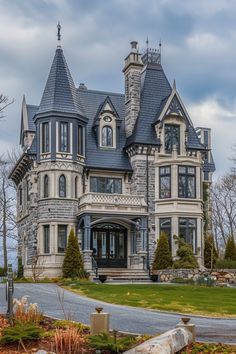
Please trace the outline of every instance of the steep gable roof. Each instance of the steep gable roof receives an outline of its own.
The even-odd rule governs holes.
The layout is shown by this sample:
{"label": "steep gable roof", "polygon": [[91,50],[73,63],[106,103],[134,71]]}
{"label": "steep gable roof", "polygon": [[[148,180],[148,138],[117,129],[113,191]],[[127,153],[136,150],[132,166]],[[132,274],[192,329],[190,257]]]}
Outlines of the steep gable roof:
{"label": "steep gable roof", "polygon": [[[107,169],[107,170],[111,169],[125,171],[130,171],[132,170],[128,156],[124,150],[126,136],[125,133],[124,110],[124,95],[120,94],[93,90],[82,90],[78,89],[78,93],[84,108],[88,122],[86,132],[87,130],[86,153],[86,166],[90,168]],[[116,149],[105,149],[99,147],[94,130],[94,118],[106,100],[109,95],[109,99],[117,114],[120,119],[120,124],[119,129],[117,132],[117,145]]]}
{"label": "steep gable roof", "polygon": [[142,84],[140,104],[140,109],[132,135],[128,138],[126,144],[127,146],[133,143],[150,144],[160,144],[156,136],[155,130],[152,124],[154,122],[156,115],[160,108],[161,103],[165,98],[171,94],[171,87],[168,81],[161,65],[159,64],[147,64],[142,74]]}
{"label": "steep gable roof", "polygon": [[83,110],[79,100],[77,96],[77,92],[71,75],[64,56],[62,48],[58,47],[56,50],[54,58],[49,74],[39,108],[37,113],[43,113],[53,111],[65,113],[71,113],[78,114],[84,116]]}

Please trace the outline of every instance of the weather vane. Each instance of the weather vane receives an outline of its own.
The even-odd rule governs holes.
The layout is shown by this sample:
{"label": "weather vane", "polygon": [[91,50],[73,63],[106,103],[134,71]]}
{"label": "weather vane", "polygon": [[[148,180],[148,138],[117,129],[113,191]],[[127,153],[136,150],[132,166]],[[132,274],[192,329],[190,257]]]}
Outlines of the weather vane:
{"label": "weather vane", "polygon": [[61,39],[61,27],[60,22],[58,22],[57,27],[57,36],[59,43]]}

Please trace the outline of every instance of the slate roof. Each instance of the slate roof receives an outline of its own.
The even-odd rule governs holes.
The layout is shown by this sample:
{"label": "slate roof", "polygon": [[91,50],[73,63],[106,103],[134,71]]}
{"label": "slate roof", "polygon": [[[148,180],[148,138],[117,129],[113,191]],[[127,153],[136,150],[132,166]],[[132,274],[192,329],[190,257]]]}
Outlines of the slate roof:
{"label": "slate roof", "polygon": [[[78,94],[80,98],[82,104],[84,108],[85,114],[88,119],[87,131],[86,154],[86,165],[90,167],[106,169],[128,170],[132,170],[128,157],[123,148],[125,145],[125,139],[124,112],[124,95],[120,94],[99,91],[89,90],[82,90],[78,89]],[[108,148],[107,149],[98,147],[95,132],[93,128],[94,118],[99,108],[103,103],[107,97],[108,96],[112,103],[118,115],[121,120],[120,132],[118,141],[118,145],[116,149],[112,149]]]}
{"label": "slate roof", "polygon": [[33,119],[38,109],[38,106],[34,105],[31,105],[27,104],[26,106],[27,110],[28,122],[28,126],[29,130],[34,131],[36,130],[35,123],[34,124],[34,119]]}
{"label": "slate roof", "polygon": [[133,133],[127,140],[127,146],[133,143],[152,144],[156,145],[160,143],[156,136],[155,129],[152,125],[160,108],[162,102],[166,97],[170,95],[172,90],[161,65],[159,64],[147,64],[147,66],[142,75],[143,75],[142,79],[141,100],[140,111],[135,125]]}
{"label": "slate roof", "polygon": [[78,98],[75,86],[68,67],[62,50],[59,46],[56,50],[53,62],[51,68],[44,91],[39,107],[38,114],[47,112],[54,111],[65,113],[70,113],[79,114],[83,116],[84,114],[83,110]]}
{"label": "slate roof", "polygon": [[187,142],[186,146],[188,149],[197,150],[205,150],[206,148],[204,146],[200,141],[198,137],[197,133],[192,125],[190,125],[188,126],[187,137]]}

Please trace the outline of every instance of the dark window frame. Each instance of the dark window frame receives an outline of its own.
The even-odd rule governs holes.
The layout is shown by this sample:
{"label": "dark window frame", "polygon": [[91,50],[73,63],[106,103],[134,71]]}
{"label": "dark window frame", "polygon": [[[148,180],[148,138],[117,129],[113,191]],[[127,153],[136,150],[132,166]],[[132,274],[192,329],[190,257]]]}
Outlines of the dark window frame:
{"label": "dark window frame", "polygon": [[83,156],[84,154],[84,130],[83,126],[79,125],[78,124],[77,135],[77,151],[78,155],[79,155]]}
{"label": "dark window frame", "polygon": [[[67,245],[67,233],[68,225],[58,225],[57,240],[57,249],[58,253],[65,253]],[[59,246],[59,237],[64,237],[64,240],[62,240],[62,243],[64,243],[64,247]],[[60,230],[61,232],[63,229],[64,233],[62,234],[60,234]]]}
{"label": "dark window frame", "polygon": [[49,122],[46,122],[42,123],[42,153],[49,153],[50,151],[50,142],[49,144],[50,139],[49,134]]}
{"label": "dark window frame", "polygon": [[[117,194],[122,194],[122,188],[123,190],[122,182],[122,178],[118,178],[97,176],[90,176],[90,192],[98,193]],[[109,192],[108,187],[109,180],[113,180],[115,192]],[[96,180],[96,188],[92,188],[95,186],[95,184],[93,184],[93,179],[94,181]],[[101,186],[104,187],[104,190],[101,190],[100,188]]]}
{"label": "dark window frame", "polygon": [[[193,218],[189,217],[190,218],[181,217],[179,218],[178,219],[178,225],[179,237],[182,237],[187,244],[189,244],[192,248],[194,253],[196,254],[197,252],[197,218]],[[194,238],[193,240],[192,238],[192,243],[189,242],[189,240],[190,236],[189,231],[193,230],[195,231]],[[191,221],[194,221],[195,225],[193,226],[191,226]],[[183,225],[183,220],[186,220],[186,226]],[[180,234],[183,233],[180,231],[181,229],[184,230],[184,235]],[[182,221],[182,226],[181,223],[181,219]]]}
{"label": "dark window frame", "polygon": [[[160,166],[159,169],[159,199],[166,199],[171,198],[172,191],[171,188],[171,166],[169,165],[167,166]],[[162,196],[161,182],[162,178],[166,178],[164,177],[169,177],[169,196]],[[162,173],[161,170],[162,169],[165,168],[165,169],[169,168],[169,172],[167,173],[168,172]]]}
{"label": "dark window frame", "polygon": [[20,186],[19,189],[19,204],[22,205],[23,203],[23,193],[22,186]]}
{"label": "dark window frame", "polygon": [[64,174],[62,174],[61,176],[60,174],[58,186],[59,188],[59,197],[64,198],[66,198],[67,194],[67,187],[66,178]]}
{"label": "dark window frame", "polygon": [[[70,124],[71,123],[62,121],[60,122],[59,123],[59,151],[64,153],[68,153],[70,150],[70,142],[69,138],[70,134],[69,133],[70,128]],[[64,133],[64,128],[66,127],[65,136]]]}
{"label": "dark window frame", "polygon": [[49,177],[46,173],[46,175],[44,175],[43,186],[43,194],[44,198],[48,198],[49,196]]}
{"label": "dark window frame", "polygon": [[[164,129],[164,149],[166,154],[171,154],[173,150],[173,146],[176,145],[177,149],[177,153],[180,154],[180,125],[174,124],[165,124]],[[174,130],[178,129],[178,135],[177,140],[178,138],[178,144],[175,144],[173,140],[174,136]],[[167,140],[167,133],[170,133],[170,137],[171,141],[170,144],[170,148],[167,149],[166,145],[167,143],[166,138]],[[169,132],[167,131],[169,128]]]}
{"label": "dark window frame", "polygon": [[74,190],[75,199],[79,198],[78,197],[78,176],[76,176],[74,181],[74,185],[75,191]]}
{"label": "dark window frame", "polygon": [[[196,167],[194,166],[188,166],[184,165],[184,166],[179,165],[178,168],[178,197],[181,198],[192,199],[196,199]],[[194,194],[189,196],[189,188],[188,190],[189,183],[189,179],[191,178],[194,177]],[[184,185],[183,192],[181,195],[180,184],[180,178],[183,177],[184,177]],[[189,168],[194,169],[194,173],[189,173],[188,170]],[[180,172],[181,167],[182,168],[185,168],[185,172]]]}
{"label": "dark window frame", "polygon": [[30,182],[28,179],[26,182],[26,191],[27,201],[30,201],[30,196],[29,192],[30,188]]}
{"label": "dark window frame", "polygon": [[44,252],[45,254],[49,254],[50,252],[50,225],[43,225],[44,233]]}
{"label": "dark window frame", "polygon": [[[102,147],[109,147],[109,148],[114,146],[113,137],[113,128],[111,126],[107,125],[106,125],[102,127],[101,136],[101,143]],[[109,143],[109,137],[108,130],[112,131],[111,132],[111,136],[110,134],[111,140]],[[105,131],[105,136],[104,134]]]}

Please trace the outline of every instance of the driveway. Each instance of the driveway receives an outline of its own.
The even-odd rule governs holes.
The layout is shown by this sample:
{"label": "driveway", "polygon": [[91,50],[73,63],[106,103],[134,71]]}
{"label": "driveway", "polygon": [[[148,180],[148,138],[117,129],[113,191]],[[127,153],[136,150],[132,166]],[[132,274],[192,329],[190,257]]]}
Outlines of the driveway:
{"label": "driveway", "polygon": [[[45,315],[63,319],[64,315],[59,299],[59,293],[62,297],[64,293],[64,306],[65,312],[70,314],[70,318],[74,320],[89,324],[90,315],[96,306],[102,306],[105,312],[111,313],[111,319],[110,328],[118,330],[128,332],[144,334],[144,333],[151,334],[160,333],[171,329],[179,322],[181,315],[163,312],[158,312],[105,303],[100,301],[90,299],[62,289],[53,284],[48,284],[16,283],[15,288],[14,297],[19,298],[24,295],[28,296],[30,302],[36,302]],[[224,319],[208,318],[196,316],[192,316],[192,323],[196,324],[197,336],[197,340],[204,341],[210,341],[236,343],[236,319]],[[0,313],[6,313],[5,289],[5,285],[0,283]]]}

